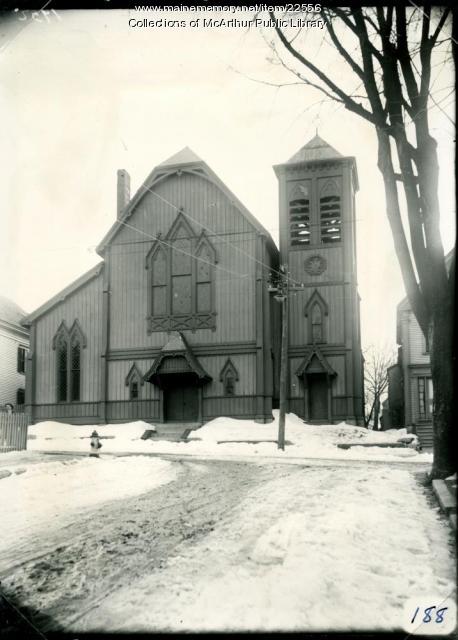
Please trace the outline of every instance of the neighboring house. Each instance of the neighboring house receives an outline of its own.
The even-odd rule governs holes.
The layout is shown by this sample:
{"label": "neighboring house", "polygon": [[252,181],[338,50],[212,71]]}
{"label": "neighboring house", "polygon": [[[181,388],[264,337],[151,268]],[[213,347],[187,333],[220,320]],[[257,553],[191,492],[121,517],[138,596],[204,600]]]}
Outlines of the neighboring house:
{"label": "neighboring house", "polygon": [[[393,428],[406,427],[408,431],[417,434],[421,443],[425,447],[433,447],[432,413],[433,409],[433,389],[430,363],[429,346],[406,297],[397,305],[397,324],[398,362],[387,370],[389,375],[387,418],[384,422],[384,429],[388,421]],[[449,269],[453,251],[446,256],[446,264]]]}
{"label": "neighboring house", "polygon": [[[280,254],[269,233],[202,160],[187,148],[157,166],[131,199],[128,173],[119,170],[117,219],[96,250],[104,260],[30,315],[24,323],[31,328],[30,384],[27,399],[34,422],[49,419],[75,423],[120,422],[141,419],[151,422],[183,422],[199,424],[221,415],[267,422],[272,420],[272,407],[278,402],[280,326],[280,307],[269,291],[270,272],[278,269]],[[281,261],[290,261],[289,409],[312,422],[348,421],[362,422],[362,365],[356,280],[354,192],[357,188],[355,159],[343,157],[317,135],[286,164],[275,167],[280,184]]]}
{"label": "neighboring house", "polygon": [[25,312],[12,301],[0,295],[0,408],[4,408],[8,403],[16,409],[23,410],[25,403],[25,376],[28,350],[29,346],[29,331],[20,324],[26,316]]}

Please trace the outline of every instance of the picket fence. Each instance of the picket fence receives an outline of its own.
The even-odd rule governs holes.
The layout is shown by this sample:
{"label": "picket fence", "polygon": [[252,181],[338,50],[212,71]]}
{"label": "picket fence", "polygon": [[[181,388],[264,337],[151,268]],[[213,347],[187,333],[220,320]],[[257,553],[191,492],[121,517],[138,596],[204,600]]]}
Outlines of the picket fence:
{"label": "picket fence", "polygon": [[29,417],[27,413],[9,413],[0,411],[0,453],[18,450],[25,450],[27,447],[27,433],[29,421]]}

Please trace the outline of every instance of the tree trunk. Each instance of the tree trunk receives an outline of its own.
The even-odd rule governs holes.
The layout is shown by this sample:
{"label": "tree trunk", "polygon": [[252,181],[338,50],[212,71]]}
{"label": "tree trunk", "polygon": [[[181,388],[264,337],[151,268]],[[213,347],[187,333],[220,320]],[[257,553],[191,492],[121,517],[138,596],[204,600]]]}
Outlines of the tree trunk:
{"label": "tree trunk", "polygon": [[439,478],[444,478],[456,472],[456,451],[453,440],[454,427],[453,380],[453,300],[446,294],[443,298],[443,304],[439,305],[433,310],[432,331],[432,338],[430,345],[431,368],[434,398],[433,405],[434,453],[433,467],[431,473],[432,479]]}

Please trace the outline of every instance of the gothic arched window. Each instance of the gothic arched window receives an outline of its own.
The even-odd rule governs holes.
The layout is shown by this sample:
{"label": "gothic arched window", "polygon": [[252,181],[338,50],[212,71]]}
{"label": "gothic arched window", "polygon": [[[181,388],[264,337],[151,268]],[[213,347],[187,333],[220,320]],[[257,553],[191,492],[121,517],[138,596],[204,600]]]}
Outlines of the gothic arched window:
{"label": "gothic arched window", "polygon": [[148,283],[148,331],[171,331],[187,329],[194,331],[200,328],[216,328],[215,321],[214,266],[216,262],[216,252],[204,232],[197,237],[182,212],[180,212],[168,233],[164,241],[158,240],[154,243],[146,257],[145,267],[149,270]]}
{"label": "gothic arched window", "polygon": [[68,385],[67,387],[68,375],[68,337],[65,335],[60,335],[57,345],[57,398],[59,402],[67,402],[67,393]]}
{"label": "gothic arched window", "polygon": [[334,180],[329,180],[325,185],[320,194],[320,231],[321,243],[327,244],[332,243],[336,243],[341,241],[341,203],[340,192],[338,186]]}
{"label": "gothic arched window", "polygon": [[307,185],[302,184],[295,187],[289,199],[289,216],[290,238],[291,245],[296,246],[306,245],[310,244],[311,239],[310,216],[310,202],[309,189]]}
{"label": "gothic arched window", "polygon": [[224,396],[236,396],[236,383],[239,379],[238,372],[229,357],[220,373],[220,380],[223,384]]}
{"label": "gothic arched window", "polygon": [[308,324],[307,330],[308,336],[307,342],[310,344],[327,343],[327,326],[328,307],[325,301],[320,294],[317,289],[315,289],[305,307],[305,317],[307,318]]}
{"label": "gothic arched window", "polygon": [[311,315],[312,339],[313,343],[319,343],[323,342],[323,315],[322,310],[319,304],[315,303],[312,308]]}
{"label": "gothic arched window", "polygon": [[75,402],[80,400],[81,394],[81,351],[86,345],[86,340],[76,319],[71,328],[69,330],[64,322],[62,322],[53,340],[53,348],[56,352],[56,376],[57,402]]}
{"label": "gothic arched window", "polygon": [[144,383],[143,377],[140,371],[134,362],[127,375],[125,380],[125,384],[129,387],[129,400],[136,400],[140,398],[140,388]]}

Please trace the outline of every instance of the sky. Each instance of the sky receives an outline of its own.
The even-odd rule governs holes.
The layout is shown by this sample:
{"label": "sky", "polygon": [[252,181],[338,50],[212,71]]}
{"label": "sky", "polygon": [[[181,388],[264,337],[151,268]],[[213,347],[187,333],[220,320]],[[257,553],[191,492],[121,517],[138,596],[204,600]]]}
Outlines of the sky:
{"label": "sky", "polygon": [[[0,291],[29,313],[101,260],[94,250],[116,218],[116,171],[122,167],[130,173],[132,195],[155,166],[187,145],[204,160],[278,241],[278,185],[272,166],[286,161],[317,132],[344,156],[356,156],[360,186],[356,202],[358,270],[363,345],[395,345],[396,305],[405,295],[384,206],[383,184],[377,168],[376,134],[370,125],[301,83],[278,87],[274,83],[295,81],[283,68],[272,64],[267,30],[239,28],[191,28],[131,27],[128,20],[158,19],[158,14],[129,11],[57,11],[45,16],[11,12],[0,25],[0,113],[3,133],[0,151],[2,206],[0,216]],[[439,144],[441,226],[445,250],[451,250],[455,239],[454,127],[450,120],[454,114],[453,94],[431,113],[431,130]],[[346,73],[334,51],[322,43],[321,32],[307,33],[308,43],[323,64]],[[454,81],[453,70],[441,64],[435,86],[436,96],[446,98]]]}

